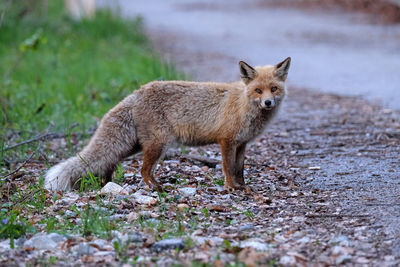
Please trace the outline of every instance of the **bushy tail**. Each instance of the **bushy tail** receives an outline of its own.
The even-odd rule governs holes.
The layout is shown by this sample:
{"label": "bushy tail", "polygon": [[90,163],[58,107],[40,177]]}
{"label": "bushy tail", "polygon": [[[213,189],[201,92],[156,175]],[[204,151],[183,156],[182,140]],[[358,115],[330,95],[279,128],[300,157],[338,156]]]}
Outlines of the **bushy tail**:
{"label": "bushy tail", "polygon": [[82,176],[87,174],[91,172],[90,165],[84,163],[82,159],[77,156],[70,158],[67,160],[56,165],[49,169],[45,176],[45,181],[44,185],[46,189],[51,190],[59,190],[63,191],[65,190],[69,190],[73,187],[75,182]]}
{"label": "bushy tail", "polygon": [[135,126],[132,115],[132,103],[134,100],[134,94],[126,98],[106,114],[103,118],[98,128],[88,144],[78,155],[56,165],[49,169],[45,176],[44,187],[50,190],[71,190],[80,177],[85,176],[90,172],[97,176],[108,178],[112,173],[116,165],[124,158],[138,150],[138,144]]}

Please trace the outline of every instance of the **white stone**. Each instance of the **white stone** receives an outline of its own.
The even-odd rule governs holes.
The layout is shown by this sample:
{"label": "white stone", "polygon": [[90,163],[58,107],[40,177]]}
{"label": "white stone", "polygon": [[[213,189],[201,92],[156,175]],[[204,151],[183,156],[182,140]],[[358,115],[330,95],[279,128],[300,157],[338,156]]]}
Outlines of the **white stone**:
{"label": "white stone", "polygon": [[117,184],[112,182],[108,182],[101,190],[100,193],[103,194],[112,194],[114,195],[123,194],[124,190],[123,187]]}
{"label": "white stone", "polygon": [[281,257],[280,261],[279,262],[281,265],[286,266],[292,266],[296,264],[296,260],[295,257],[286,255],[286,256]]}
{"label": "white stone", "polygon": [[178,189],[181,194],[186,197],[189,197],[195,195],[197,190],[195,189],[197,188],[187,187],[183,187],[185,188],[180,188]]}
{"label": "white stone", "polygon": [[137,192],[132,195],[139,204],[149,205],[153,205],[157,203],[159,201],[155,198],[143,195],[139,192]]}
{"label": "white stone", "polygon": [[66,238],[62,236],[55,233],[49,234],[43,233],[39,233],[34,236],[30,239],[24,242],[24,248],[33,248],[39,250],[53,250],[57,248],[58,244],[59,243],[65,240]]}
{"label": "white stone", "polygon": [[255,249],[259,251],[266,251],[270,250],[271,246],[268,244],[256,241],[248,240],[249,241],[244,241],[240,243],[240,247],[243,248],[250,247]]}

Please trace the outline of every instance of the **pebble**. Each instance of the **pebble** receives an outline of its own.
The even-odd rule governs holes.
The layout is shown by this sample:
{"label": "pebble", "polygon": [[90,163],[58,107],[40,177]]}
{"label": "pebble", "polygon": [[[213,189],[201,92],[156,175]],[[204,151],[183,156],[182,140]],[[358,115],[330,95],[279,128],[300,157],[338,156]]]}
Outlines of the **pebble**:
{"label": "pebble", "polygon": [[63,236],[56,233],[47,234],[45,233],[39,233],[34,236],[30,239],[24,242],[24,247],[27,248],[33,248],[39,250],[52,250],[56,249],[59,243],[66,240],[66,237]]}
{"label": "pebble", "polygon": [[185,188],[180,188],[178,189],[181,194],[186,197],[190,197],[196,194],[196,188],[188,187],[183,187]]}
{"label": "pebble", "polygon": [[350,262],[350,260],[353,258],[348,254],[343,254],[336,258],[336,262],[335,260],[336,265],[339,265]]}
{"label": "pebble", "polygon": [[93,254],[94,257],[101,257],[110,256],[114,257],[115,256],[115,252],[113,251],[99,251]]}
{"label": "pebble", "polygon": [[166,239],[159,241],[154,244],[153,243],[152,250],[158,252],[159,252],[170,249],[175,249],[182,250],[185,246],[184,240],[180,239],[172,238],[174,239]]}
{"label": "pebble", "polygon": [[251,231],[255,230],[255,226],[252,224],[248,224],[240,226],[239,230],[242,231]]}
{"label": "pebble", "polygon": [[351,243],[347,236],[342,235],[331,239],[330,242],[330,243],[334,243],[339,244],[342,246],[350,246],[351,244]]}
{"label": "pebble", "polygon": [[126,193],[122,186],[119,185],[113,182],[109,182],[101,189],[100,193],[103,194],[109,194],[118,195],[120,194],[125,195]]}
{"label": "pebble", "polygon": [[133,173],[125,173],[124,176],[124,178],[129,178],[134,177],[135,174]]}
{"label": "pebble", "polygon": [[281,256],[279,263],[284,266],[292,266],[296,264],[296,260],[295,257],[286,255],[282,257]]}
{"label": "pebble", "polygon": [[189,206],[187,204],[181,203],[177,205],[178,208],[180,212],[184,211],[185,209],[189,210]]}
{"label": "pebble", "polygon": [[215,186],[211,187],[208,187],[208,190],[214,191],[221,192],[225,191],[225,188],[222,186]]}
{"label": "pebble", "polygon": [[10,241],[8,238],[7,240],[1,241],[0,244],[0,252],[4,252],[5,251],[10,250]]}
{"label": "pebble", "polygon": [[240,243],[240,247],[243,248],[250,247],[255,249],[259,251],[267,251],[271,249],[271,245],[264,243],[256,241],[250,240],[246,241],[244,241]]}
{"label": "pebble", "polygon": [[128,222],[129,223],[130,223],[137,220],[139,216],[139,214],[135,212],[130,212],[126,217],[126,218]]}
{"label": "pebble", "polygon": [[97,246],[101,249],[105,248],[104,247],[107,243],[107,241],[103,239],[97,239],[89,243],[92,244],[93,244]]}
{"label": "pebble", "polygon": [[143,242],[143,238],[141,233],[137,232],[132,232],[128,233],[128,239],[131,241],[129,242],[138,243]]}
{"label": "pebble", "polygon": [[297,241],[297,242],[302,243],[308,243],[310,240],[310,238],[306,236],[302,238]]}
{"label": "pebble", "polygon": [[138,191],[132,195],[139,204],[148,205],[153,205],[157,203],[159,201],[155,198],[143,195]]}
{"label": "pebble", "polygon": [[88,255],[92,255],[94,252],[94,248],[85,243],[81,243],[78,245],[77,252],[79,256]]}

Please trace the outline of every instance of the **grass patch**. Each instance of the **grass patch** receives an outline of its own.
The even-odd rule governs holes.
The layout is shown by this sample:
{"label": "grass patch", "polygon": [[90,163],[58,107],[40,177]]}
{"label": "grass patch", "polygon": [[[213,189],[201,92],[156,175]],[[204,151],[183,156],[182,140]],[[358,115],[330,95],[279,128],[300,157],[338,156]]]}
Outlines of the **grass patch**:
{"label": "grass patch", "polygon": [[[0,10],[6,9],[0,33],[0,111],[0,160],[8,155],[1,148],[28,138],[44,131],[51,120],[56,124],[52,130],[67,133],[71,125],[78,124],[73,130],[83,132],[94,125],[113,106],[141,85],[153,80],[162,80],[179,79],[184,78],[170,66],[162,62],[151,50],[147,38],[143,33],[141,19],[126,21],[105,10],[96,13],[95,18],[73,21],[67,16],[63,8],[63,1],[51,0],[46,12],[38,7],[28,8],[29,1],[6,1],[0,4]],[[22,153],[34,143],[16,149]]]}
{"label": "grass patch", "polygon": [[[169,80],[185,78],[171,66],[162,62],[152,50],[146,36],[142,33],[142,19],[124,20],[106,10],[97,12],[94,18],[75,21],[69,18],[63,9],[64,1],[58,0],[48,1],[48,7],[45,11],[41,6],[42,1],[0,1],[0,15],[5,10],[0,29],[0,194],[0,237],[13,239],[24,235],[33,229],[25,218],[29,212],[41,213],[49,204],[57,199],[57,195],[49,196],[43,188],[43,178],[38,182],[34,179],[21,183],[14,176],[15,184],[2,174],[10,173],[9,169],[14,169],[35,152],[33,159],[45,162],[52,152],[64,158],[76,152],[78,140],[89,136],[85,132],[95,127],[97,122],[108,110],[141,85],[153,80]],[[57,218],[47,217],[42,221],[47,231],[79,232],[85,236],[95,235],[110,238],[111,231],[120,227],[108,219],[112,212],[87,206],[83,209],[74,211],[81,221],[78,225],[66,216],[65,222],[60,222]],[[61,149],[53,148],[44,142],[39,146],[37,141],[7,151],[7,147],[46,132],[51,122],[55,123],[50,132],[66,133],[65,144]],[[80,180],[78,185],[82,191],[100,188],[100,180],[90,174]],[[124,175],[120,164],[114,181],[121,183]]]}

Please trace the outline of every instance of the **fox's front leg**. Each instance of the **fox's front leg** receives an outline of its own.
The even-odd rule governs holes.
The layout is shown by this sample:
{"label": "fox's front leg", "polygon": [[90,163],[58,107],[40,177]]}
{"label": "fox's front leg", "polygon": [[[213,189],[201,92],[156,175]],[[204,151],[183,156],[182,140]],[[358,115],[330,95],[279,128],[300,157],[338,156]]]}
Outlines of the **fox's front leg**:
{"label": "fox's front leg", "polygon": [[224,186],[229,189],[243,189],[243,185],[237,182],[236,173],[236,158],[237,146],[235,142],[228,140],[224,139],[219,141],[220,146],[221,148],[222,160],[222,164],[223,170],[225,174],[225,184]]}
{"label": "fox's front leg", "polygon": [[236,151],[235,173],[235,175],[234,175],[236,183],[237,183],[244,186],[245,185],[244,178],[244,173],[243,175],[244,167],[245,151],[246,147],[246,143],[245,143],[237,146]]}

